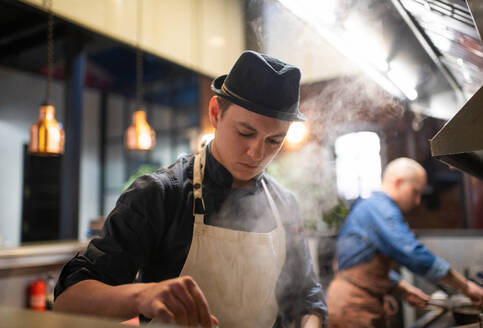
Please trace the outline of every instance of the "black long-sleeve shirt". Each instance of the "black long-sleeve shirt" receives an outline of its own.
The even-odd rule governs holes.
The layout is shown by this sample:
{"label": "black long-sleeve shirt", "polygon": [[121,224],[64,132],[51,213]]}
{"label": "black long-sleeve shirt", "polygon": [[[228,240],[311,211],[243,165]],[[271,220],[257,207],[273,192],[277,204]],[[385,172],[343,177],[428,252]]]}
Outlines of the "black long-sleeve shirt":
{"label": "black long-sleeve shirt", "polygon": [[[115,207],[106,219],[101,236],[90,241],[84,253],[73,258],[64,267],[55,288],[55,298],[68,287],[82,280],[93,279],[112,285],[118,285],[134,282],[138,273],[136,281],[155,282],[178,277],[186,260],[192,239],[194,218],[193,214],[193,196],[192,187],[194,156],[190,155],[179,159],[169,167],[160,169],[155,173],[140,177],[121,195]],[[312,269],[312,262],[303,235],[303,227],[297,203],[293,195],[267,174],[263,173],[257,176],[255,186],[251,189],[232,189],[232,175],[207,151],[206,166],[203,183],[203,197],[205,204],[205,224],[243,231],[268,232],[275,228],[276,223],[260,182],[263,177],[278,208],[286,234],[286,260],[277,284],[276,293],[279,309],[277,325],[281,326],[296,319],[305,314],[317,313],[326,319],[327,310],[324,300],[322,289]]]}

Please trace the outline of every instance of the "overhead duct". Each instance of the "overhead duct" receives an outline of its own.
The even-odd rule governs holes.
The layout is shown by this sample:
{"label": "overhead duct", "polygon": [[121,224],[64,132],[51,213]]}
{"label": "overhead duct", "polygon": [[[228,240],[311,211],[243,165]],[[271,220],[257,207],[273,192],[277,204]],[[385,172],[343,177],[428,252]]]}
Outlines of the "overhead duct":
{"label": "overhead duct", "polygon": [[[446,163],[483,180],[483,86],[480,85],[478,90],[463,106],[450,121],[445,124],[430,142],[432,155],[438,159]],[[482,35],[483,21],[483,3],[478,0],[466,0],[481,40]]]}
{"label": "overhead duct", "polygon": [[466,0],[468,6],[471,12],[473,20],[477,29],[479,36],[481,41],[483,41],[483,2],[480,1],[482,0]]}
{"label": "overhead duct", "polygon": [[[424,3],[440,0],[394,0],[388,1],[372,0],[322,1],[298,0],[279,0],[283,5],[312,27],[332,46],[350,59],[363,71],[382,87],[395,96],[406,99],[411,109],[426,115],[446,120],[452,117],[460,106],[473,94],[475,90],[464,93],[467,84],[466,75],[471,81],[479,79],[479,74],[475,72],[475,78],[468,73],[460,79],[455,74],[461,72],[461,67],[451,71],[442,52],[436,48],[417,19],[431,14],[434,19],[444,15],[424,7]],[[478,37],[474,30],[473,21],[463,0],[456,0],[462,2],[458,9],[464,17],[463,22],[455,20],[458,29],[469,30],[471,40]],[[468,65],[478,66],[473,64],[473,58],[468,58]],[[476,56],[479,60],[479,51]]]}
{"label": "overhead duct", "polygon": [[448,164],[479,178],[483,180],[483,86],[477,92],[457,113],[430,141],[432,156]]}

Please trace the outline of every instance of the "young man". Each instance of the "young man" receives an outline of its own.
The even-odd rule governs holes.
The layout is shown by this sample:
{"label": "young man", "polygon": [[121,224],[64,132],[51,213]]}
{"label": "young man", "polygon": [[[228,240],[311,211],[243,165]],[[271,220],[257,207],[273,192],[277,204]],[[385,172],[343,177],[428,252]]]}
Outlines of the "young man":
{"label": "young man", "polygon": [[338,273],[330,285],[327,296],[327,304],[329,308],[329,318],[328,327],[355,327],[389,327],[389,317],[386,313],[385,297],[391,289],[395,294],[400,296],[413,306],[423,307],[428,304],[429,296],[419,289],[402,280],[394,271],[390,271],[391,260],[403,265],[410,270],[435,282],[439,281],[463,292],[480,308],[483,304],[483,289],[451,269],[447,262],[428,251],[424,245],[417,241],[404,220],[402,212],[407,213],[420,203],[422,193],[426,184],[426,172],[420,164],[409,158],[400,158],[390,162],[383,173],[382,192],[375,192],[370,198],[360,201],[356,204],[347,218],[339,234],[337,243]]}
{"label": "young man", "polygon": [[222,327],[285,327],[300,323],[302,327],[320,327],[327,313],[321,288],[313,271],[312,264],[302,233],[302,223],[294,197],[263,171],[280,150],[291,121],[306,119],[298,110],[300,70],[269,56],[246,50],[237,61],[228,75],[220,76],[212,82],[212,89],[216,94],[209,103],[209,117],[216,131],[214,140],[198,154],[181,158],[169,167],[138,179],[120,198],[105,223],[102,237],[91,241],[83,255],[75,257],[64,267],[56,287],[55,310],[127,318],[138,315],[167,322],[208,327],[218,324]]}

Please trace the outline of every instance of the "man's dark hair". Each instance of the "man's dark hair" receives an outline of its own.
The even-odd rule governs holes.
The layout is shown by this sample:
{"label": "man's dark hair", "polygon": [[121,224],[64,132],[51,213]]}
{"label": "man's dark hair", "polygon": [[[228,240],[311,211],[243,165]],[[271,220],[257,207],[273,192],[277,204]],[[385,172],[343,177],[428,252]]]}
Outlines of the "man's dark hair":
{"label": "man's dark hair", "polygon": [[217,96],[217,99],[220,111],[222,111],[221,112],[222,117],[223,115],[232,103],[228,100],[220,96]]}

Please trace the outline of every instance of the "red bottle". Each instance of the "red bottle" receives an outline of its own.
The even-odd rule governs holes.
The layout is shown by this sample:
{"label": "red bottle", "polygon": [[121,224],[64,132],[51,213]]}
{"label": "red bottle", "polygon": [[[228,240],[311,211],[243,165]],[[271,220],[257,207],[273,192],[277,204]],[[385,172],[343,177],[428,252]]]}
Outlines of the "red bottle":
{"label": "red bottle", "polygon": [[36,279],[29,287],[29,305],[30,309],[38,311],[45,311],[46,309],[46,284],[43,280],[39,279]]}

